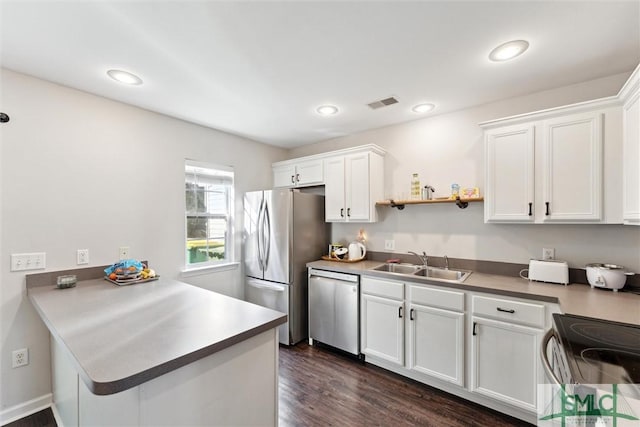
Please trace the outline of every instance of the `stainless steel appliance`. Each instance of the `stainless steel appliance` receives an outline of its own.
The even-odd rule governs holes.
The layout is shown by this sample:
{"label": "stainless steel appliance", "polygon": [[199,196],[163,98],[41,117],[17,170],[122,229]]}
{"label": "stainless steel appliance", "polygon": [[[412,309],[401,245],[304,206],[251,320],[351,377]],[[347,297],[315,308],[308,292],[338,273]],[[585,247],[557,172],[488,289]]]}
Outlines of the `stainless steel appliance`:
{"label": "stainless steel appliance", "polygon": [[557,384],[629,384],[640,395],[640,326],[573,315],[553,314],[554,327],[545,336],[542,347],[542,361],[548,378]]}
{"label": "stainless steel appliance", "polygon": [[314,340],[356,355],[360,354],[359,339],[359,275],[354,275],[313,269],[309,269],[309,337],[312,345]]}
{"label": "stainless steel appliance", "polygon": [[329,226],[324,221],[324,196],[286,189],[246,192],[244,199],[244,220],[243,251],[245,274],[245,300],[257,304],[280,311],[288,315],[288,322],[279,328],[279,342],[290,345],[307,338],[307,274],[306,263],[318,259],[325,253],[329,240]]}

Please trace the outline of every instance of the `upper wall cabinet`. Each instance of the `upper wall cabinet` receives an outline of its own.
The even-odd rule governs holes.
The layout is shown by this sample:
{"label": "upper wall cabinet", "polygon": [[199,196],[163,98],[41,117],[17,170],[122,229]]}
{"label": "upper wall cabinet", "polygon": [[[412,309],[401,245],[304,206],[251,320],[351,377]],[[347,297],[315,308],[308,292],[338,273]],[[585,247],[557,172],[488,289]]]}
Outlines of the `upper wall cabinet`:
{"label": "upper wall cabinet", "polygon": [[523,124],[493,129],[486,132],[485,139],[486,169],[485,220],[493,222],[533,222],[534,183],[534,126],[530,124]]}
{"label": "upper wall cabinet", "polygon": [[323,184],[323,160],[321,159],[301,160],[289,160],[272,164],[274,187],[302,187],[306,186],[319,185]]}
{"label": "upper wall cabinet", "polygon": [[543,222],[566,221],[599,222],[603,219],[602,204],[602,177],[603,163],[602,140],[602,118],[605,113],[595,112],[565,116],[547,120],[542,123],[542,141],[543,147],[542,170],[542,199],[544,210]]}
{"label": "upper wall cabinet", "polygon": [[640,65],[634,72],[631,77],[622,89],[620,95],[624,102],[623,109],[623,218],[625,224],[634,225],[640,225],[640,112]]}
{"label": "upper wall cabinet", "polygon": [[318,185],[325,185],[325,213],[327,222],[373,222],[377,221],[375,202],[382,198],[384,182],[384,156],[386,152],[380,147],[374,144],[360,146],[274,163],[272,164],[274,187],[300,187]]}
{"label": "upper wall cabinet", "polygon": [[376,201],[382,198],[384,182],[384,172],[383,157],[379,150],[366,150],[364,151],[335,156],[325,159],[325,221],[330,222],[373,222],[377,221],[375,206]]}
{"label": "upper wall cabinet", "polygon": [[621,182],[621,108],[616,97],[498,120],[481,124],[485,131],[485,222],[524,223],[622,223],[621,199],[618,195]]}

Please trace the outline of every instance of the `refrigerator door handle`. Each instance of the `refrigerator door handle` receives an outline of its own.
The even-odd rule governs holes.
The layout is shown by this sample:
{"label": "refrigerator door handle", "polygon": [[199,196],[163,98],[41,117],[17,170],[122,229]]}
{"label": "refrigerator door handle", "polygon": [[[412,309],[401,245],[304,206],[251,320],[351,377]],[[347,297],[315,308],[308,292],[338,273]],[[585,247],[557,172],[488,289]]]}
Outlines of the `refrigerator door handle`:
{"label": "refrigerator door handle", "polygon": [[263,224],[263,231],[265,238],[264,242],[265,253],[263,259],[264,266],[263,269],[267,268],[269,261],[270,252],[271,236],[271,224],[269,210],[267,203],[266,202],[264,207]]}
{"label": "refrigerator door handle", "polygon": [[256,232],[258,263],[261,270],[265,270],[265,266],[263,262],[261,243],[263,231],[262,224],[262,218],[265,201],[262,198],[258,212],[257,225],[257,234]]}
{"label": "refrigerator door handle", "polygon": [[270,290],[281,293],[286,291],[286,287],[281,285],[273,285],[265,283],[261,283],[256,281],[250,281],[249,280],[248,285],[249,286],[260,289]]}

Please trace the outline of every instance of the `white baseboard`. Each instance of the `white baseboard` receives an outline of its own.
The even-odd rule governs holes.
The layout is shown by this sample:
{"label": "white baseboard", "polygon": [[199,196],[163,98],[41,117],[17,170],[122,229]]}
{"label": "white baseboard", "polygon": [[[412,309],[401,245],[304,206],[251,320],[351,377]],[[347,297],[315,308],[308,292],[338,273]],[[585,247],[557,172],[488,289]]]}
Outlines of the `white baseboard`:
{"label": "white baseboard", "polygon": [[0,412],[0,424],[2,426],[40,411],[49,407],[52,405],[52,395],[50,393],[8,408]]}
{"label": "white baseboard", "polygon": [[52,403],[51,407],[54,418],[58,427],[64,427],[64,425],[61,418],[56,406],[55,403]]}

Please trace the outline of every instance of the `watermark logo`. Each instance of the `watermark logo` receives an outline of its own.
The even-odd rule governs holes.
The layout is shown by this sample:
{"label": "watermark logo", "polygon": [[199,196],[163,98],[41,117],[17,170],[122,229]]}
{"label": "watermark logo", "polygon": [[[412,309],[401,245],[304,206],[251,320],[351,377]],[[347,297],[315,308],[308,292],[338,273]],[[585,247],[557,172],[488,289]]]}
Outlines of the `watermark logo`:
{"label": "watermark logo", "polygon": [[616,384],[594,385],[564,385],[559,386],[548,384],[539,385],[539,405],[538,426],[545,426],[615,427],[640,426],[640,402],[638,398],[640,387],[636,385],[626,385],[620,386]]}

